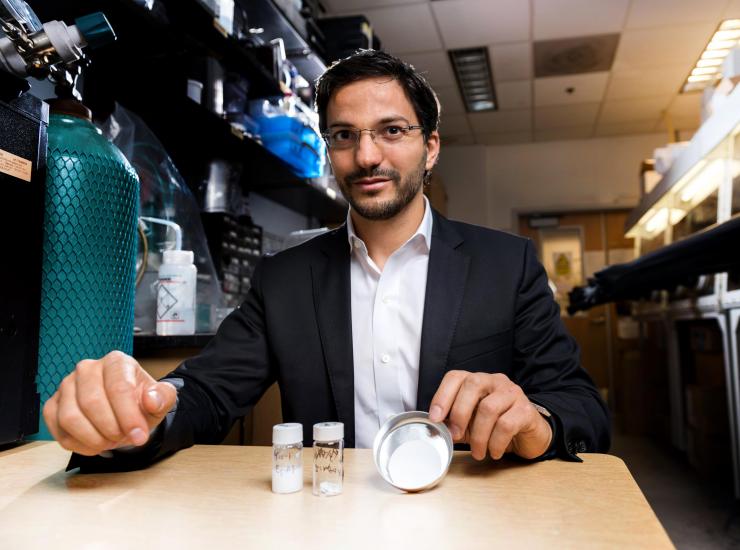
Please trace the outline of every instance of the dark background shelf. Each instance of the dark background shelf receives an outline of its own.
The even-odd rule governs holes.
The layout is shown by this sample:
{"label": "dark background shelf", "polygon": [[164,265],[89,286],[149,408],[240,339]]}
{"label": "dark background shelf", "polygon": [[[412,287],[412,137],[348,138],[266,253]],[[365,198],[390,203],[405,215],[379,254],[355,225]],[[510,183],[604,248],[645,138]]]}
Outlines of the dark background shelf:
{"label": "dark background shelf", "polygon": [[210,341],[214,337],[215,333],[197,333],[193,335],[171,336],[159,336],[155,334],[134,334],[133,354],[135,358],[156,351],[168,349],[187,348],[204,348]]}
{"label": "dark background shelf", "polygon": [[[32,5],[43,20],[60,19],[72,25],[74,18],[95,11],[104,11],[119,38],[115,43],[90,53],[91,65],[86,69],[83,88],[85,101],[98,120],[105,120],[114,109],[116,102],[139,115],[159,138],[193,192],[197,194],[200,183],[206,176],[208,161],[218,158],[243,164],[241,187],[244,192],[257,192],[301,214],[329,224],[343,221],[346,215],[347,203],[329,196],[324,189],[295,174],[289,166],[253,139],[234,131],[227,121],[186,97],[188,73],[194,59],[210,55],[220,60],[228,70],[239,72],[250,80],[249,96],[253,98],[280,95],[280,87],[269,71],[259,63],[255,51],[220,32],[209,12],[195,0],[170,0],[162,3],[167,14],[152,12],[135,4],[130,0],[68,0],[64,2],[39,2]],[[260,0],[250,7],[273,6],[270,0]],[[297,34],[291,26],[294,41]],[[273,16],[282,17],[277,10]]]}

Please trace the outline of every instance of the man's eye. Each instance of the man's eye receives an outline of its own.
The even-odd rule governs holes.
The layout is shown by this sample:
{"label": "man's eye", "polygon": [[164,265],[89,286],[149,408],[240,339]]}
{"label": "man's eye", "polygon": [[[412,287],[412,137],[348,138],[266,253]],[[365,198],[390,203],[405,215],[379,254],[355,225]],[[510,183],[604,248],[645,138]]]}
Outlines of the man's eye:
{"label": "man's eye", "polygon": [[403,133],[403,128],[399,126],[395,126],[391,125],[392,126],[387,126],[382,129],[382,135],[388,137],[400,137]]}
{"label": "man's eye", "polygon": [[352,139],[352,132],[349,130],[339,130],[334,132],[332,136],[333,139],[340,142],[349,141]]}

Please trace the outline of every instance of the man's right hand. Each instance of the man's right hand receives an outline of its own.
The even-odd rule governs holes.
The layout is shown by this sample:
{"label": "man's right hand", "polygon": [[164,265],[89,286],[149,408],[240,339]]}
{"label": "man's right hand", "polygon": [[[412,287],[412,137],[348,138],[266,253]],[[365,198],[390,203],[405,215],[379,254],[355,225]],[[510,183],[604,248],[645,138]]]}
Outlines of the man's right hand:
{"label": "man's right hand", "polygon": [[64,448],[82,455],[93,456],[103,451],[127,445],[141,446],[148,441],[150,431],[160,423],[176,402],[177,392],[173,384],[155,381],[132,357],[118,351],[113,351],[101,359],[80,361],[72,372],[61,383],[57,391],[44,405],[43,414],[47,426],[53,436]]}

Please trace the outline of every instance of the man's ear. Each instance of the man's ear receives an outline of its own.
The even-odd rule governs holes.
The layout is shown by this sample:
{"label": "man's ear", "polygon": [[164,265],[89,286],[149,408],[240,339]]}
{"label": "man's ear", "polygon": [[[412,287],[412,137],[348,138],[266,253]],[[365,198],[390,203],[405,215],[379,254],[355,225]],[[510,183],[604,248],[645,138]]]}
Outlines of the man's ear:
{"label": "man's ear", "polygon": [[439,132],[435,130],[430,135],[426,142],[427,156],[425,167],[426,170],[431,170],[436,164],[439,156],[440,148],[440,139]]}

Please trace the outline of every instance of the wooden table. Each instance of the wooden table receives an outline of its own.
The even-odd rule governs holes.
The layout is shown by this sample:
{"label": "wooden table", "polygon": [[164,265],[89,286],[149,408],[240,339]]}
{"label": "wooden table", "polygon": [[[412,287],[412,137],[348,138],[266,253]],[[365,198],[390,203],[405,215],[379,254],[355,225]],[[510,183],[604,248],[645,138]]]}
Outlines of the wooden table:
{"label": "wooden table", "polygon": [[49,548],[122,548],[295,549],[318,548],[428,549],[521,548],[671,548],[671,542],[623,462],[610,455],[585,454],[583,464],[554,461],[531,464],[476,462],[468,453],[456,452],[450,471],[441,484],[427,493],[405,494],[386,484],[375,471],[370,450],[346,450],[344,494],[322,499],[311,494],[310,451],[304,452],[305,482],[304,491],[288,495],[274,495],[270,489],[271,451],[270,447],[195,446],[140,472],[86,475],[63,471],[70,455],[55,443],[36,442],[0,453],[0,549]]}

